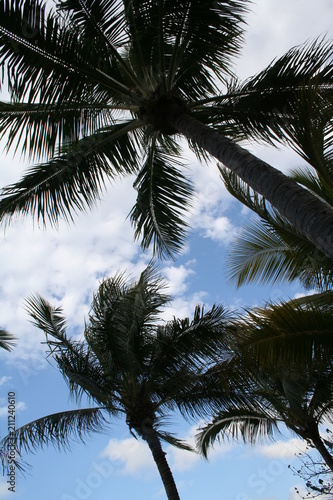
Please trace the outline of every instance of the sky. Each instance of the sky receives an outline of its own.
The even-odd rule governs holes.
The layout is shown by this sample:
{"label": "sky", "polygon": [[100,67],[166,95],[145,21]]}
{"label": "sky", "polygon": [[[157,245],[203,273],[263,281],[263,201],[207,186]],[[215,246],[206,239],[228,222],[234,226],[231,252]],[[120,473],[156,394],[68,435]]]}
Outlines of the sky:
{"label": "sky", "polygon": [[[7,393],[14,391],[16,396],[16,427],[42,416],[75,407],[69,399],[67,387],[58,371],[46,358],[43,334],[31,325],[24,307],[24,300],[33,293],[39,293],[53,304],[63,308],[71,334],[81,334],[93,294],[102,278],[124,270],[135,279],[151,259],[151,252],[143,252],[133,238],[133,230],[127,217],[136,199],[131,177],[109,186],[94,210],[76,216],[74,226],[61,223],[58,230],[40,228],[27,218],[14,221],[0,236],[0,325],[17,336],[17,345],[11,353],[0,352],[0,437],[7,433]],[[160,262],[160,270],[168,282],[173,301],[163,314],[164,318],[191,316],[197,303],[202,303],[209,307],[214,303],[223,303],[227,308],[239,310],[271,300],[292,297],[304,291],[296,282],[288,286],[262,287],[252,285],[237,289],[228,283],[226,261],[232,240],[252,215],[227,193],[219,177],[216,165],[200,165],[190,153],[185,152],[188,169],[197,187],[190,232],[184,249],[177,260]],[[15,499],[32,500],[46,498],[54,500],[164,499],[165,492],[146,444],[134,439],[123,422],[116,420],[106,433],[87,438],[85,444],[75,443],[70,451],[60,452],[53,448],[46,448],[33,455],[24,456],[32,467],[24,477],[17,473]],[[216,446],[206,461],[194,454],[166,447],[167,457],[175,478],[182,500],[205,498],[212,500],[296,500],[295,487],[303,488],[301,480],[293,475],[287,465],[300,465],[294,455],[304,450],[304,443],[283,429],[276,441],[252,447],[229,441]],[[237,74],[244,79],[261,70],[274,58],[281,55],[293,46],[327,33],[332,37],[333,0],[256,0],[247,18],[248,25],[245,47],[237,63]],[[278,150],[251,143],[248,148],[259,157],[285,172],[305,162],[287,149]],[[0,160],[0,187],[17,180],[28,161],[2,153]],[[186,422],[175,415],[171,425],[180,437],[192,441],[200,422]],[[13,498],[5,478],[0,477],[0,499]]]}

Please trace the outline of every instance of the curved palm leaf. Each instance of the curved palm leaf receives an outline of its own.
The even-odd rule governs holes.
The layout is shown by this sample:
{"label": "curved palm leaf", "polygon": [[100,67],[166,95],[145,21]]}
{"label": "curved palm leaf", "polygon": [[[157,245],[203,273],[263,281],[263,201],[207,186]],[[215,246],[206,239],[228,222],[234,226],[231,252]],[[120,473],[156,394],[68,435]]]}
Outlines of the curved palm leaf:
{"label": "curved palm leaf", "polygon": [[157,434],[159,438],[170,445],[182,450],[194,452],[194,448],[183,440],[178,439],[173,436],[172,434],[161,431],[157,431]]}
{"label": "curved palm leaf", "polygon": [[262,283],[288,281],[299,279],[306,288],[310,289],[314,287],[319,290],[331,289],[332,285],[332,270],[331,261],[310,242],[295,230],[293,226],[284,219],[259,195],[253,191],[235,175],[229,172],[224,167],[218,166],[224,183],[230,193],[259,216],[261,220],[255,220],[240,232],[232,246],[228,259],[230,280],[240,286],[247,283],[258,281]]}
{"label": "curved palm leaf", "polygon": [[138,192],[137,201],[130,214],[131,220],[135,228],[135,238],[141,238],[143,248],[148,248],[153,241],[153,250],[161,256],[165,255],[171,256],[180,250],[184,241],[185,231],[187,227],[185,215],[189,208],[193,192],[192,184],[183,175],[180,171],[181,163],[175,159],[158,145],[155,138],[147,153],[147,157],[134,185]]}
{"label": "curved palm leaf", "polygon": [[128,124],[114,125],[81,140],[66,153],[46,163],[37,165],[27,172],[20,182],[3,189],[0,204],[0,220],[8,221],[17,213],[32,213],[45,224],[47,220],[55,226],[61,216],[66,220],[73,217],[73,212],[91,208],[96,202],[105,182],[105,178],[113,179],[117,175],[126,175],[133,172],[137,167],[137,154],[134,142],[128,133],[134,130],[140,125],[135,121]]}
{"label": "curved palm leaf", "polygon": [[15,446],[20,453],[23,450],[29,452],[33,452],[40,448],[51,444],[60,449],[69,449],[71,441],[75,441],[79,440],[84,442],[86,436],[93,432],[100,432],[107,424],[102,412],[103,408],[86,408],[80,409],[70,410],[46,416],[36,420],[17,429],[1,441],[1,445],[5,449],[9,446]]}
{"label": "curved palm leaf", "polygon": [[317,299],[316,295],[277,304],[269,304],[263,309],[258,308],[247,311],[247,315],[240,319],[236,325],[239,345],[246,350],[251,350],[255,361],[261,365],[278,366],[281,362],[289,366],[306,364],[309,368],[315,363],[318,369],[326,370],[327,366],[331,366],[333,350],[332,338],[332,291],[321,295]]}
{"label": "curved palm leaf", "polygon": [[200,429],[196,436],[196,443],[201,453],[207,458],[209,448],[217,441],[228,439],[241,439],[246,443],[256,444],[268,438],[272,438],[274,433],[278,431],[277,420],[271,416],[265,416],[263,412],[249,408],[231,408],[213,418],[212,422]]}
{"label": "curved palm leaf", "polygon": [[[205,425],[197,435],[197,443],[202,453],[207,456],[208,449],[217,440],[228,438],[241,439],[252,444],[267,437],[273,438],[275,433],[279,430],[278,425],[281,421],[290,429],[304,439],[311,441],[324,458],[328,465],[331,461],[329,454],[323,452],[324,445],[319,433],[319,425],[327,422],[331,422],[333,417],[333,405],[332,398],[333,380],[331,370],[331,356],[319,358],[314,348],[310,364],[303,360],[290,363],[281,356],[277,358],[271,357],[265,357],[255,358],[256,352],[252,344],[258,344],[258,335],[255,329],[250,331],[246,328],[241,332],[237,332],[234,344],[235,348],[234,371],[239,373],[246,383],[247,400],[237,406],[231,398],[216,413],[211,422]],[[254,322],[264,337],[264,327],[256,318]],[[277,313],[275,319],[283,320],[282,315]],[[273,346],[272,352],[276,353],[276,346]],[[249,336],[244,339],[244,332]],[[287,330],[283,324],[283,331]],[[284,337],[288,337],[287,332]]]}
{"label": "curved palm leaf", "polygon": [[[271,144],[278,142],[287,143],[303,156],[308,148],[304,147],[304,121],[309,123],[309,117],[321,118],[326,121],[332,118],[332,88],[331,81],[333,73],[333,68],[330,54],[332,53],[332,41],[324,38],[319,38],[311,43],[307,43],[293,48],[280,58],[274,61],[263,71],[244,82],[240,82],[234,78],[228,83],[227,91],[223,94],[194,103],[192,109],[196,111],[199,119],[218,128],[225,135],[231,132],[239,139],[262,140]],[[315,125],[311,120],[311,126]]]}
{"label": "curved palm leaf", "polygon": [[1,138],[8,134],[6,149],[10,148],[17,137],[22,140],[16,142],[15,153],[20,148],[23,155],[28,153],[31,158],[45,156],[52,156],[58,152],[61,143],[61,149],[66,148],[71,143],[79,140],[84,135],[96,133],[98,129],[112,122],[112,115],[113,107],[105,103],[83,103],[83,95],[80,102],[71,101],[62,103],[58,105],[19,103],[0,103],[0,122]]}

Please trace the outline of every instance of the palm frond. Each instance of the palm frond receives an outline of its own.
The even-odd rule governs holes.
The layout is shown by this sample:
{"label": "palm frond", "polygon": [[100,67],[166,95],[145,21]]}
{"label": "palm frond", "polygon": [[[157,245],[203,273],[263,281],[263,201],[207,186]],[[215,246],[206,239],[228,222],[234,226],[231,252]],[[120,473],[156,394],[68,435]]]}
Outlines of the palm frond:
{"label": "palm frond", "polygon": [[[327,307],[321,294],[318,302],[315,295],[305,300],[293,300],[276,304],[270,304],[264,309],[259,308],[247,311],[247,315],[236,325],[238,338],[243,350],[251,350],[254,354],[254,359],[262,365],[273,366],[279,366],[281,362],[288,366],[306,366],[310,369],[314,365],[319,370],[326,370],[331,364],[333,350],[332,337],[332,307]],[[331,291],[326,299],[331,301]]]}
{"label": "palm frond", "polygon": [[0,328],[0,348],[4,349],[10,352],[15,344],[15,337],[11,334],[5,330]]}
{"label": "palm frond", "polygon": [[70,21],[84,33],[85,37],[90,38],[99,37],[109,49],[112,56],[117,49],[125,45],[128,41],[128,33],[126,29],[126,19],[124,11],[117,0],[57,0],[57,11],[61,13],[68,12],[70,16]]}
{"label": "palm frond", "polygon": [[47,342],[49,345],[54,347],[61,346],[69,350],[75,350],[75,344],[67,337],[66,330],[66,321],[61,308],[59,307],[56,308],[51,306],[50,303],[38,294],[35,295],[32,295],[26,299],[26,310],[31,318],[31,321],[34,325],[45,333]]}
{"label": "palm frond", "polygon": [[126,279],[124,274],[119,274],[112,278],[103,281],[94,295],[88,323],[85,330],[85,336],[89,345],[106,371],[119,370],[125,372],[139,373],[143,371],[149,357],[149,344],[155,330],[155,322],[158,322],[160,313],[169,300],[169,296],[164,293],[165,284],[155,265],[151,263],[142,273],[138,281],[131,282]]}
{"label": "palm frond", "polygon": [[332,285],[332,279],[331,260],[327,258],[310,242],[297,232],[293,226],[284,219],[259,195],[252,190],[235,175],[229,172],[224,167],[218,166],[224,183],[230,193],[259,216],[261,220],[255,219],[242,229],[233,242],[229,257],[229,267],[228,272],[230,280],[240,286],[246,283],[258,281],[262,283],[274,283],[299,279],[305,287],[310,289],[314,287],[319,290],[329,289]]}
{"label": "palm frond", "polygon": [[0,204],[0,220],[10,221],[13,216],[19,213],[25,215],[30,213],[45,224],[48,220],[52,225],[56,225],[61,217],[66,220],[73,220],[73,212],[86,210],[94,205],[104,187],[106,178],[113,179],[116,175],[132,173],[137,167],[136,163],[137,153],[134,143],[129,133],[139,126],[136,121],[125,124],[119,124],[100,131],[71,145],[68,152],[45,163],[37,165],[29,170],[18,183],[2,188]]}
{"label": "palm frond", "polygon": [[93,47],[73,25],[67,26],[59,20],[58,16],[51,9],[47,14],[44,2],[37,0],[1,0],[0,7],[1,24],[0,31],[0,63],[6,63],[8,79],[13,98],[22,100],[27,96],[30,102],[40,99],[45,103],[55,103],[62,99],[78,101],[87,91],[104,93],[108,89],[112,89],[117,95],[126,95],[130,93],[127,87],[121,83],[121,78],[116,65],[111,64],[104,47]]}
{"label": "palm frond", "polygon": [[119,63],[119,67],[124,78],[128,82],[130,87],[134,85],[137,90],[141,92],[143,96],[148,96],[145,87],[127,62],[122,56],[119,49],[127,45],[129,41],[129,33],[127,27],[127,21],[125,13],[120,3],[116,1],[94,0],[60,0],[58,4],[60,11],[70,11],[72,22],[83,31],[85,37],[92,43],[96,43],[97,38],[100,42],[97,47],[102,46],[112,61]]}
{"label": "palm frond", "polygon": [[317,119],[321,116],[328,115],[327,106],[332,108],[332,88],[331,83],[333,72],[332,57],[333,45],[331,39],[320,38],[293,48],[280,58],[272,62],[266,69],[243,83],[238,82],[234,79],[230,82],[228,91],[223,95],[214,97],[208,101],[204,99],[200,109],[200,103],[195,104],[199,118],[203,118],[207,124],[214,122],[215,127],[220,126],[222,133],[236,123],[235,134],[238,139],[263,140],[271,144],[275,142],[289,143],[299,150],[299,143],[300,135],[297,129],[304,119],[305,103],[318,102],[318,113],[309,114]]}
{"label": "palm frond", "polygon": [[213,418],[212,422],[201,428],[196,436],[196,443],[201,453],[207,458],[209,448],[217,441],[221,441],[225,439],[241,439],[246,443],[255,444],[273,436],[278,430],[276,419],[267,415],[263,412],[248,408],[237,408],[235,409],[229,409],[225,410]]}
{"label": "palm frond", "polygon": [[321,164],[321,167],[319,175],[314,169],[306,168],[296,168],[291,171],[290,176],[298,183],[304,186],[315,194],[319,197],[326,201],[329,205],[333,206],[333,179],[329,178],[332,176],[332,164],[330,165],[330,169],[327,168],[327,164],[324,160]]}
{"label": "palm frond", "polygon": [[215,305],[209,310],[205,312],[204,306],[196,306],[191,322],[188,318],[183,320],[175,319],[171,322],[168,322],[164,330],[159,333],[159,340],[162,342],[169,337],[171,342],[175,347],[175,353],[182,351],[182,357],[185,363],[194,364],[199,363],[201,357],[209,358],[213,359],[215,354],[218,356],[219,351],[225,350],[226,353],[228,343],[224,337],[228,323],[229,325],[230,313],[221,305]]}
{"label": "palm frond", "polygon": [[8,133],[6,148],[7,152],[16,139],[15,152],[20,151],[22,155],[28,154],[30,158],[49,157],[54,155],[60,144],[65,147],[85,136],[96,133],[99,129],[113,122],[112,109],[105,103],[89,103],[71,101],[55,105],[32,104],[26,103],[8,103],[0,102],[0,135],[1,139]]}
{"label": "palm frond", "polygon": [[92,350],[90,346],[81,341],[74,340],[67,336],[66,329],[65,319],[60,308],[54,308],[43,298],[38,295],[29,297],[26,302],[26,309],[35,325],[45,333],[46,337],[45,343],[48,348],[47,354],[54,359],[69,388],[71,397],[79,404],[84,394],[91,400],[107,409],[110,414],[117,415],[119,411],[119,401],[114,391],[115,387],[110,387],[114,381],[109,375],[108,380],[106,380],[103,368],[99,363],[97,355]]}
{"label": "palm frond", "polygon": [[227,75],[231,74],[230,58],[238,54],[243,33],[244,21],[243,17],[249,7],[240,1],[209,1],[204,3],[199,0],[191,0],[184,3],[181,9],[177,1],[168,11],[168,2],[165,1],[166,11],[164,29],[167,39],[171,40],[173,46],[170,62],[166,63],[169,86],[175,84],[186,100],[202,98],[216,91],[216,77],[224,82]]}
{"label": "palm frond", "polygon": [[172,256],[180,251],[183,243],[187,224],[185,220],[186,212],[189,208],[193,190],[190,183],[179,170],[181,163],[170,155],[158,145],[155,137],[152,143],[143,166],[136,180],[134,185],[138,192],[137,201],[130,214],[131,221],[135,228],[135,238],[141,238],[141,245],[145,250],[152,243],[153,249],[160,257],[167,256]]}
{"label": "palm frond", "polygon": [[158,429],[157,434],[159,438],[172,446],[185,451],[195,452],[195,449],[185,441],[177,438],[171,434],[159,430]]}
{"label": "palm frond", "polygon": [[29,423],[17,429],[2,440],[0,445],[6,450],[9,445],[14,447],[21,453],[22,451],[33,452],[40,448],[47,446],[52,445],[60,449],[69,449],[72,442],[80,441],[84,442],[86,437],[91,433],[100,431],[108,425],[107,421],[104,417],[102,408],[85,408],[65,411],[46,416]]}

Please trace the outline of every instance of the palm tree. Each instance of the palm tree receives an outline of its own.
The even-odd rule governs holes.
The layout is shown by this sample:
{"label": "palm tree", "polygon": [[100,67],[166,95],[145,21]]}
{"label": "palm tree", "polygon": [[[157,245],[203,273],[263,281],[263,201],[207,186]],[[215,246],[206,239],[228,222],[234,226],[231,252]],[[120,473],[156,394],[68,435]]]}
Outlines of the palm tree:
{"label": "palm tree", "polygon": [[[228,401],[205,427],[201,429],[197,436],[197,442],[202,453],[207,456],[208,449],[217,439],[240,438],[253,444],[268,437],[273,438],[278,429],[279,423],[283,423],[292,431],[315,447],[333,473],[333,456],[330,448],[320,434],[319,426],[326,422],[333,423],[333,392],[332,355],[326,352],[313,349],[311,360],[297,359],[292,363],[281,362],[281,357],[266,357],[264,362],[258,355],[257,350],[252,348],[253,344],[259,343],[268,337],[279,338],[281,346],[281,335],[286,339],[286,348],[289,349],[288,336],[292,330],[294,337],[294,341],[298,342],[298,351],[309,350],[301,345],[300,337],[307,339],[307,333],[313,331],[316,317],[312,310],[307,314],[288,303],[279,307],[259,310],[239,324],[234,346],[235,353],[234,369],[242,374],[244,387],[247,392],[248,401],[236,407]],[[323,325],[323,315],[319,317],[321,321],[316,327],[319,333],[325,333],[328,325],[332,337],[331,317],[326,319],[326,325]],[[274,354],[277,350],[273,348],[270,352]]]}
{"label": "palm tree", "polygon": [[[239,286],[252,282],[270,283],[275,284],[282,281],[291,281],[298,279],[307,290],[315,289],[318,293],[332,289],[332,262],[293,226],[287,221],[262,197],[236,176],[220,166],[221,175],[228,190],[240,201],[260,217],[243,229],[232,245],[228,264],[230,280]],[[318,118],[318,106],[309,99],[301,102],[293,119],[292,143],[296,152],[307,162],[308,166],[292,170],[291,177],[331,207],[333,207],[333,122]]]}
{"label": "palm tree", "polygon": [[[190,447],[162,429],[165,416],[178,409],[182,415],[190,417],[207,413],[209,407],[219,408],[228,394],[211,384],[212,376],[205,375],[224,346],[224,333],[228,316],[221,306],[215,307],[205,313],[199,305],[195,310],[193,319],[174,320],[161,324],[159,314],[170,298],[163,293],[163,282],[152,266],[148,266],[136,283],[128,282],[123,274],[102,282],[93,299],[92,306],[82,340],[74,340],[66,335],[65,320],[60,308],[52,308],[41,296],[32,296],[28,301],[28,310],[38,328],[45,332],[49,355],[54,359],[67,383],[71,394],[78,403],[85,394],[92,405],[86,408],[76,409],[49,415],[27,424],[17,430],[14,437],[10,437],[12,443],[16,441],[18,451],[32,451],[49,444],[53,444],[59,447],[69,447],[71,437],[84,439],[87,434],[109,426],[110,420],[124,416],[131,433],[147,442],[157,466],[168,498],[173,499],[179,498],[174,480],[161,445],[161,441],[186,449]],[[8,437],[1,443],[6,446]]]}
{"label": "palm tree", "polygon": [[296,372],[284,373],[279,370],[275,372],[273,370],[263,372],[261,378],[255,382],[252,395],[253,407],[242,406],[238,408],[225,408],[214,417],[211,422],[201,429],[197,436],[197,441],[203,454],[207,455],[208,449],[217,439],[234,438],[242,438],[244,442],[254,444],[268,437],[272,438],[278,431],[278,424],[282,423],[297,435],[310,443],[320,454],[327,466],[333,473],[333,456],[324,439],[320,434],[319,426],[326,422],[332,423],[333,419],[332,388],[332,374],[319,375],[314,374],[310,376],[300,375]]}
{"label": "palm tree", "polygon": [[[252,282],[269,283],[273,284],[298,279],[305,289],[313,291],[311,295],[285,303],[269,304],[266,309],[249,312],[255,326],[260,323],[261,327],[256,333],[256,326],[250,329],[251,334],[248,339],[248,345],[255,350],[258,362],[265,363],[267,359],[275,363],[309,363],[315,353],[320,356],[324,352],[328,361],[333,355],[331,330],[333,297],[332,262],[286,220],[262,197],[236,176],[220,166],[221,175],[228,190],[259,217],[245,227],[236,238],[231,248],[228,263],[230,281],[239,286]],[[291,176],[303,185],[328,205],[333,206],[333,189],[332,122],[328,125],[318,117],[316,105],[310,99],[299,102],[298,110],[293,119],[292,142],[296,150],[309,166],[292,170]]]}
{"label": "palm tree", "polygon": [[155,0],[149,3],[136,0],[59,0],[55,11],[39,0],[0,0],[0,62],[6,66],[11,103],[0,103],[0,134],[8,134],[8,147],[15,144],[31,158],[43,162],[33,166],[20,181],[3,189],[0,205],[0,219],[8,221],[17,213],[34,213],[39,219],[56,224],[60,217],[71,218],[75,212],[93,206],[106,181],[120,175],[136,174],[134,185],[138,192],[137,201],[131,212],[136,237],[140,236],[144,249],[152,243],[159,254],[174,254],[182,244],[187,223],[186,218],[193,188],[181,169],[179,135],[185,137],[200,158],[215,157],[262,195],[324,254],[333,259],[333,213],[330,207],[275,169],[237,145],[239,139],[253,138],[270,142],[290,142],[292,125],[290,121],[303,94],[320,103],[320,116],[331,117],[332,43],[323,39],[291,50],[260,73],[244,82],[238,82],[231,69],[231,59],[240,52],[246,10],[249,2],[237,0],[176,0]]}

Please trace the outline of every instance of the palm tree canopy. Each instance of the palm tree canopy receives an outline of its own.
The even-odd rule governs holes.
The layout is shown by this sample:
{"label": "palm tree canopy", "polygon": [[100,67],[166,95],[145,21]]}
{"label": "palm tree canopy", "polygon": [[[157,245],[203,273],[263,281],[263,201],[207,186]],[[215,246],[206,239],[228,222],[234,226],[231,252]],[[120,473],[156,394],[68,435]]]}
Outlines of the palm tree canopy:
{"label": "palm tree canopy", "polygon": [[283,423],[296,434],[306,440],[310,440],[318,434],[318,425],[333,422],[333,414],[332,393],[333,383],[331,374],[320,374],[316,373],[300,375],[298,371],[291,372],[283,370],[276,370],[272,368],[263,370],[252,379],[252,388],[248,395],[250,401],[252,397],[252,404],[236,407],[227,405],[216,414],[209,423],[200,429],[196,437],[198,447],[206,457],[209,449],[216,440],[231,439],[241,439],[246,443],[254,444],[269,439],[273,439],[279,431],[279,424]]}
{"label": "palm tree canopy", "polygon": [[[260,73],[244,82],[239,82],[232,73],[232,59],[239,54],[244,30],[244,19],[249,3],[244,1],[158,0],[151,2],[119,0],[66,0],[57,2],[54,10],[38,0],[0,0],[0,63],[5,66],[11,103],[0,103],[0,136],[8,135],[8,146],[20,147],[31,159],[41,161],[30,168],[20,181],[3,189],[0,204],[0,220],[7,220],[19,213],[31,213],[44,222],[57,223],[60,217],[68,219],[76,212],[92,206],[98,198],[107,181],[121,175],[135,174],[134,185],[138,192],[137,201],[130,214],[136,237],[140,237],[144,248],[151,244],[160,255],[172,254],[180,249],[187,224],[186,215],[190,206],[193,188],[179,161],[180,146],[176,141],[174,123],[180,113],[189,113],[203,123],[236,140],[251,138],[267,141],[294,142],[291,118],[296,112],[300,91],[305,88],[309,95],[320,100],[327,117],[331,99],[332,73],[332,42],[322,39],[291,50]],[[190,147],[202,158],[207,158],[207,152],[191,140]]]}
{"label": "palm tree canopy", "polygon": [[[112,418],[124,416],[129,427],[141,437],[148,425],[153,426],[160,438],[174,445],[188,449],[187,445],[162,429],[165,416],[176,410],[188,418],[206,414],[213,408],[218,408],[229,396],[228,380],[219,376],[219,384],[211,384],[215,376],[210,370],[218,357],[227,356],[228,350],[225,332],[230,318],[222,306],[215,306],[206,313],[200,305],[196,308],[192,319],[174,319],[163,324],[159,315],[170,298],[163,292],[163,281],[152,266],[148,266],[137,282],[130,282],[123,273],[103,281],[93,299],[92,306],[84,331],[84,338],[80,340],[67,336],[65,319],[60,308],[54,308],[40,296],[32,296],[27,303],[28,311],[37,327],[45,332],[49,355],[54,359],[67,383],[72,397],[78,404],[84,395],[91,404],[86,408],[49,415],[17,429],[15,436],[18,448],[32,451],[43,445],[52,444],[61,447],[68,447],[71,439],[83,439],[86,434],[107,428]],[[242,399],[241,393],[236,398]]]}
{"label": "palm tree canopy", "polygon": [[[237,439],[242,438],[244,442],[253,444],[268,438],[273,438],[279,430],[279,424],[283,423],[291,430],[304,439],[316,442],[319,437],[318,428],[320,424],[333,422],[333,400],[332,355],[320,347],[313,339],[316,334],[332,336],[331,325],[331,314],[325,319],[323,311],[303,310],[289,303],[277,306],[271,306],[265,310],[249,311],[247,319],[237,323],[238,329],[235,333],[234,342],[234,370],[240,374],[234,381],[242,380],[248,399],[235,407],[231,398],[197,434],[197,443],[202,453],[206,456],[209,448],[217,440],[232,438]],[[281,351],[289,351],[287,356]]]}

